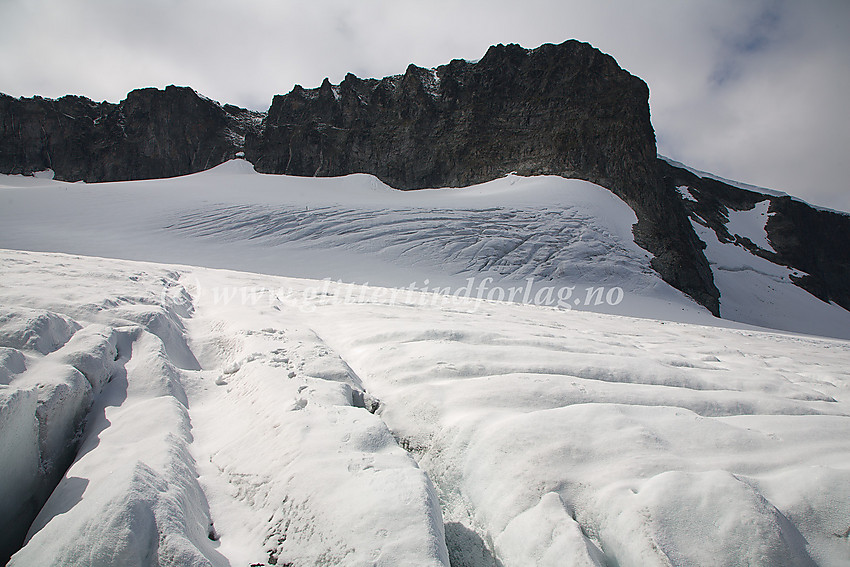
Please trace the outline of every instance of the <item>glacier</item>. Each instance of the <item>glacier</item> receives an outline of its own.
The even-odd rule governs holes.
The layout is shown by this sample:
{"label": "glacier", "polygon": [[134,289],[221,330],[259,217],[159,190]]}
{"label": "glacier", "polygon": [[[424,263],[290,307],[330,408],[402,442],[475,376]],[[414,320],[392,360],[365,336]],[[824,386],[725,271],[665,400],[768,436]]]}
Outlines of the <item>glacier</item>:
{"label": "glacier", "polygon": [[[719,319],[661,280],[631,236],[634,213],[608,191],[585,181],[511,176],[472,188],[399,192],[364,174],[323,180],[260,175],[240,159],[206,172],[174,179],[89,185],[0,175],[0,514],[10,565],[502,565],[846,565],[850,552],[850,429],[849,314],[794,287],[789,273],[766,268],[743,248],[704,237],[729,319]],[[737,233],[757,234],[765,219],[756,211],[735,220]],[[546,295],[571,289],[560,307]],[[754,300],[773,301],[771,309],[753,308]]]}

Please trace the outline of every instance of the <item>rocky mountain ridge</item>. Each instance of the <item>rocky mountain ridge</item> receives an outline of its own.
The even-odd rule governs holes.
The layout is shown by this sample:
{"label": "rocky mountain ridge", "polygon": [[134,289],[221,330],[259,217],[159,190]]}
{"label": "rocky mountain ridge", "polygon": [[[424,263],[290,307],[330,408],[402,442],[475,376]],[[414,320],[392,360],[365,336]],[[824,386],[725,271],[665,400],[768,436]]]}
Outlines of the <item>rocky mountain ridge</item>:
{"label": "rocky mountain ridge", "polygon": [[264,115],[230,105],[222,105],[199,95],[191,88],[170,86],[162,90],[147,88],[131,91],[121,103],[95,102],[81,96],[67,96],[54,100],[38,97],[17,99],[0,94],[0,172],[23,175],[51,168],[59,180],[95,182],[159,178],[183,175],[207,169],[230,159],[243,148],[247,130],[257,127]]}
{"label": "rocky mountain ridge", "polygon": [[[728,208],[745,210],[769,197],[771,204],[768,234],[776,252],[752,252],[805,273],[796,283],[820,298],[850,308],[850,254],[842,244],[850,238],[850,217],[819,211],[797,201],[756,194],[698,176],[658,159],[648,103],[649,90],[643,81],[620,68],[614,59],[590,46],[573,40],[529,50],[516,45],[493,45],[479,62],[456,60],[432,70],[410,65],[404,74],[379,79],[360,79],[350,74],[337,86],[326,79],[316,90],[296,86],[289,94],[275,96],[266,114],[212,101],[185,87],[135,90],[117,105],[69,95],[56,100],[0,96],[0,173],[25,174],[51,168],[59,180],[92,182],[169,177],[201,171],[243,154],[260,172],[306,176],[330,176],[369,172],[397,189],[473,185],[515,172],[521,175],[546,174],[585,179],[608,188],[631,206],[639,219],[633,230],[638,244],[653,254],[652,266],[664,279],[716,314],[720,314],[720,295],[692,222],[709,225],[723,240]],[[693,187],[697,205],[681,199],[677,186]]]}

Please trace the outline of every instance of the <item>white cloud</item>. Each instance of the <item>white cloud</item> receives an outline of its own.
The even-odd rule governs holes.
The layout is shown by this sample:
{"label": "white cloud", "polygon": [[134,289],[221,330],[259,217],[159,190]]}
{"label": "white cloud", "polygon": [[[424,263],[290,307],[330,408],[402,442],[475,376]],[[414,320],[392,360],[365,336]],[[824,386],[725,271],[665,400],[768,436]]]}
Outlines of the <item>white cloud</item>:
{"label": "white cloud", "polygon": [[818,0],[803,3],[786,0],[696,0],[675,3],[667,0],[578,2],[560,0],[494,1],[400,0],[346,0],[224,2],[220,0],[145,1],[119,0],[1,0],[0,16],[7,24],[0,39],[0,91],[17,96],[79,94],[98,100],[120,100],[129,90],[144,86],[189,85],[214,99],[254,108],[266,108],[274,94],[288,92],[295,83],[316,87],[325,76],[338,83],[347,72],[376,77],[403,72],[409,62],[432,67],[456,58],[478,59],[492,43],[519,43],[527,47],[574,38],[586,41],[615,57],[622,66],[650,84],[652,115],[662,153],[717,174],[786,191],[821,204],[850,211],[850,166],[845,156],[850,143],[850,114],[844,108],[850,73],[850,3],[843,0]]}

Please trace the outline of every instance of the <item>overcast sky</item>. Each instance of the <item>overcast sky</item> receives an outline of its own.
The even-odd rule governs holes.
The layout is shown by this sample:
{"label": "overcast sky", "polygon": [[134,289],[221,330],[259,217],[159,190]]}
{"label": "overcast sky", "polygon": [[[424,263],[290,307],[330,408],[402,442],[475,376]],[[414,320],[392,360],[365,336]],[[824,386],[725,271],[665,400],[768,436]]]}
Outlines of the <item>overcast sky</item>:
{"label": "overcast sky", "polygon": [[718,175],[790,193],[816,204],[850,212],[850,0],[493,0],[485,1],[399,0],[224,1],[211,0],[0,0],[0,91],[15,96],[81,94],[97,100],[119,101],[132,89],[146,86],[187,85],[218,101],[265,110],[274,94],[289,92],[295,84],[316,88],[325,77],[338,84],[348,71],[365,78],[402,73],[410,62],[432,68],[456,58],[479,59],[492,43],[518,43],[526,48],[573,38],[588,42],[614,57],[622,67],[648,82],[651,93],[650,105],[660,153]]}

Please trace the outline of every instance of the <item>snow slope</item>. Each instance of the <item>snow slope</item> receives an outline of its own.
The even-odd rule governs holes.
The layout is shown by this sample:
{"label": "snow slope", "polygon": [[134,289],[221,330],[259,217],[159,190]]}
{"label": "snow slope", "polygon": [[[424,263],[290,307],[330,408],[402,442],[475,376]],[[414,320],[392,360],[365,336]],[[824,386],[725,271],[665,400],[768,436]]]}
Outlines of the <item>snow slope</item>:
{"label": "snow slope", "polygon": [[[0,248],[0,272],[0,556],[13,553],[12,566],[49,565],[387,565],[519,566],[538,565],[850,565],[850,344],[846,340],[772,332],[751,325],[842,337],[850,335],[848,312],[819,301],[790,283],[789,274],[696,226],[717,279],[724,314],[746,324],[717,319],[660,280],[630,234],[635,214],[607,190],[578,180],[509,177],[471,188],[398,193],[367,175],[315,180],[256,174],[244,161],[234,161],[207,172],[177,179],[95,185],[69,184],[42,178],[0,177]],[[758,207],[732,218],[728,229],[760,246],[765,218]]]}
{"label": "snow slope", "polygon": [[[0,346],[26,362],[5,369],[11,378],[2,387],[0,461],[3,465],[2,518],[16,529],[30,525],[25,544],[9,565],[215,565],[284,564],[315,565],[444,565],[448,562],[438,501],[431,481],[393,438],[356,375],[293,313],[263,307],[248,311],[240,303],[198,306],[180,281],[181,273],[159,267],[102,260],[5,252],[2,257],[3,280],[0,302],[11,316],[0,319]],[[57,444],[76,453],[73,462],[62,463],[43,446],[44,429],[63,440]],[[49,483],[40,470],[61,465],[68,468],[51,494],[44,486],[29,487],[16,479]],[[99,361],[107,374],[90,373],[73,380],[79,360]],[[44,319],[69,323],[64,326],[28,325],[29,341],[18,340],[21,320],[38,323]],[[117,348],[104,349],[90,337],[116,337]],[[50,493],[41,511],[27,509],[28,502]],[[46,389],[56,382],[69,394],[59,398]],[[219,274],[202,275],[206,285],[228,278]],[[56,326],[77,330],[71,337],[51,329]],[[29,463],[30,471],[6,471]],[[87,420],[65,418],[83,412]],[[97,375],[97,390],[88,380]]]}
{"label": "snow slope", "polygon": [[65,374],[48,370],[84,359],[110,376],[91,399],[85,427],[56,420],[78,405],[72,398],[57,404],[5,402],[0,463],[14,463],[35,444],[9,445],[47,423],[80,440],[76,457],[30,528],[26,543],[10,565],[448,565],[742,565],[846,565],[850,556],[850,373],[846,370],[850,347],[845,341],[642,319],[528,305],[244,273],[7,250],[0,255],[0,302],[8,314],[0,327],[8,383],[0,387],[5,400],[42,395],[38,386]]}
{"label": "snow slope", "polygon": [[[662,281],[650,267],[648,253],[635,245],[630,227],[637,221],[630,208],[607,190],[587,182],[556,177],[508,177],[474,187],[406,192],[393,190],[368,174],[335,178],[303,178],[257,174],[248,162],[235,160],[208,171],[175,179],[85,185],[14,176],[0,176],[0,247],[227,268],[260,273],[418,289],[440,289],[461,294],[468,285],[473,296],[509,299],[513,287],[515,300],[609,313],[708,324],[714,319],[703,308]],[[750,318],[750,303],[737,292],[752,287],[751,279],[732,280],[721,299],[724,318],[784,330],[850,338],[850,313],[801,292],[785,274],[768,282],[794,295],[794,317],[776,308]],[[762,261],[747,252],[746,265]]]}

